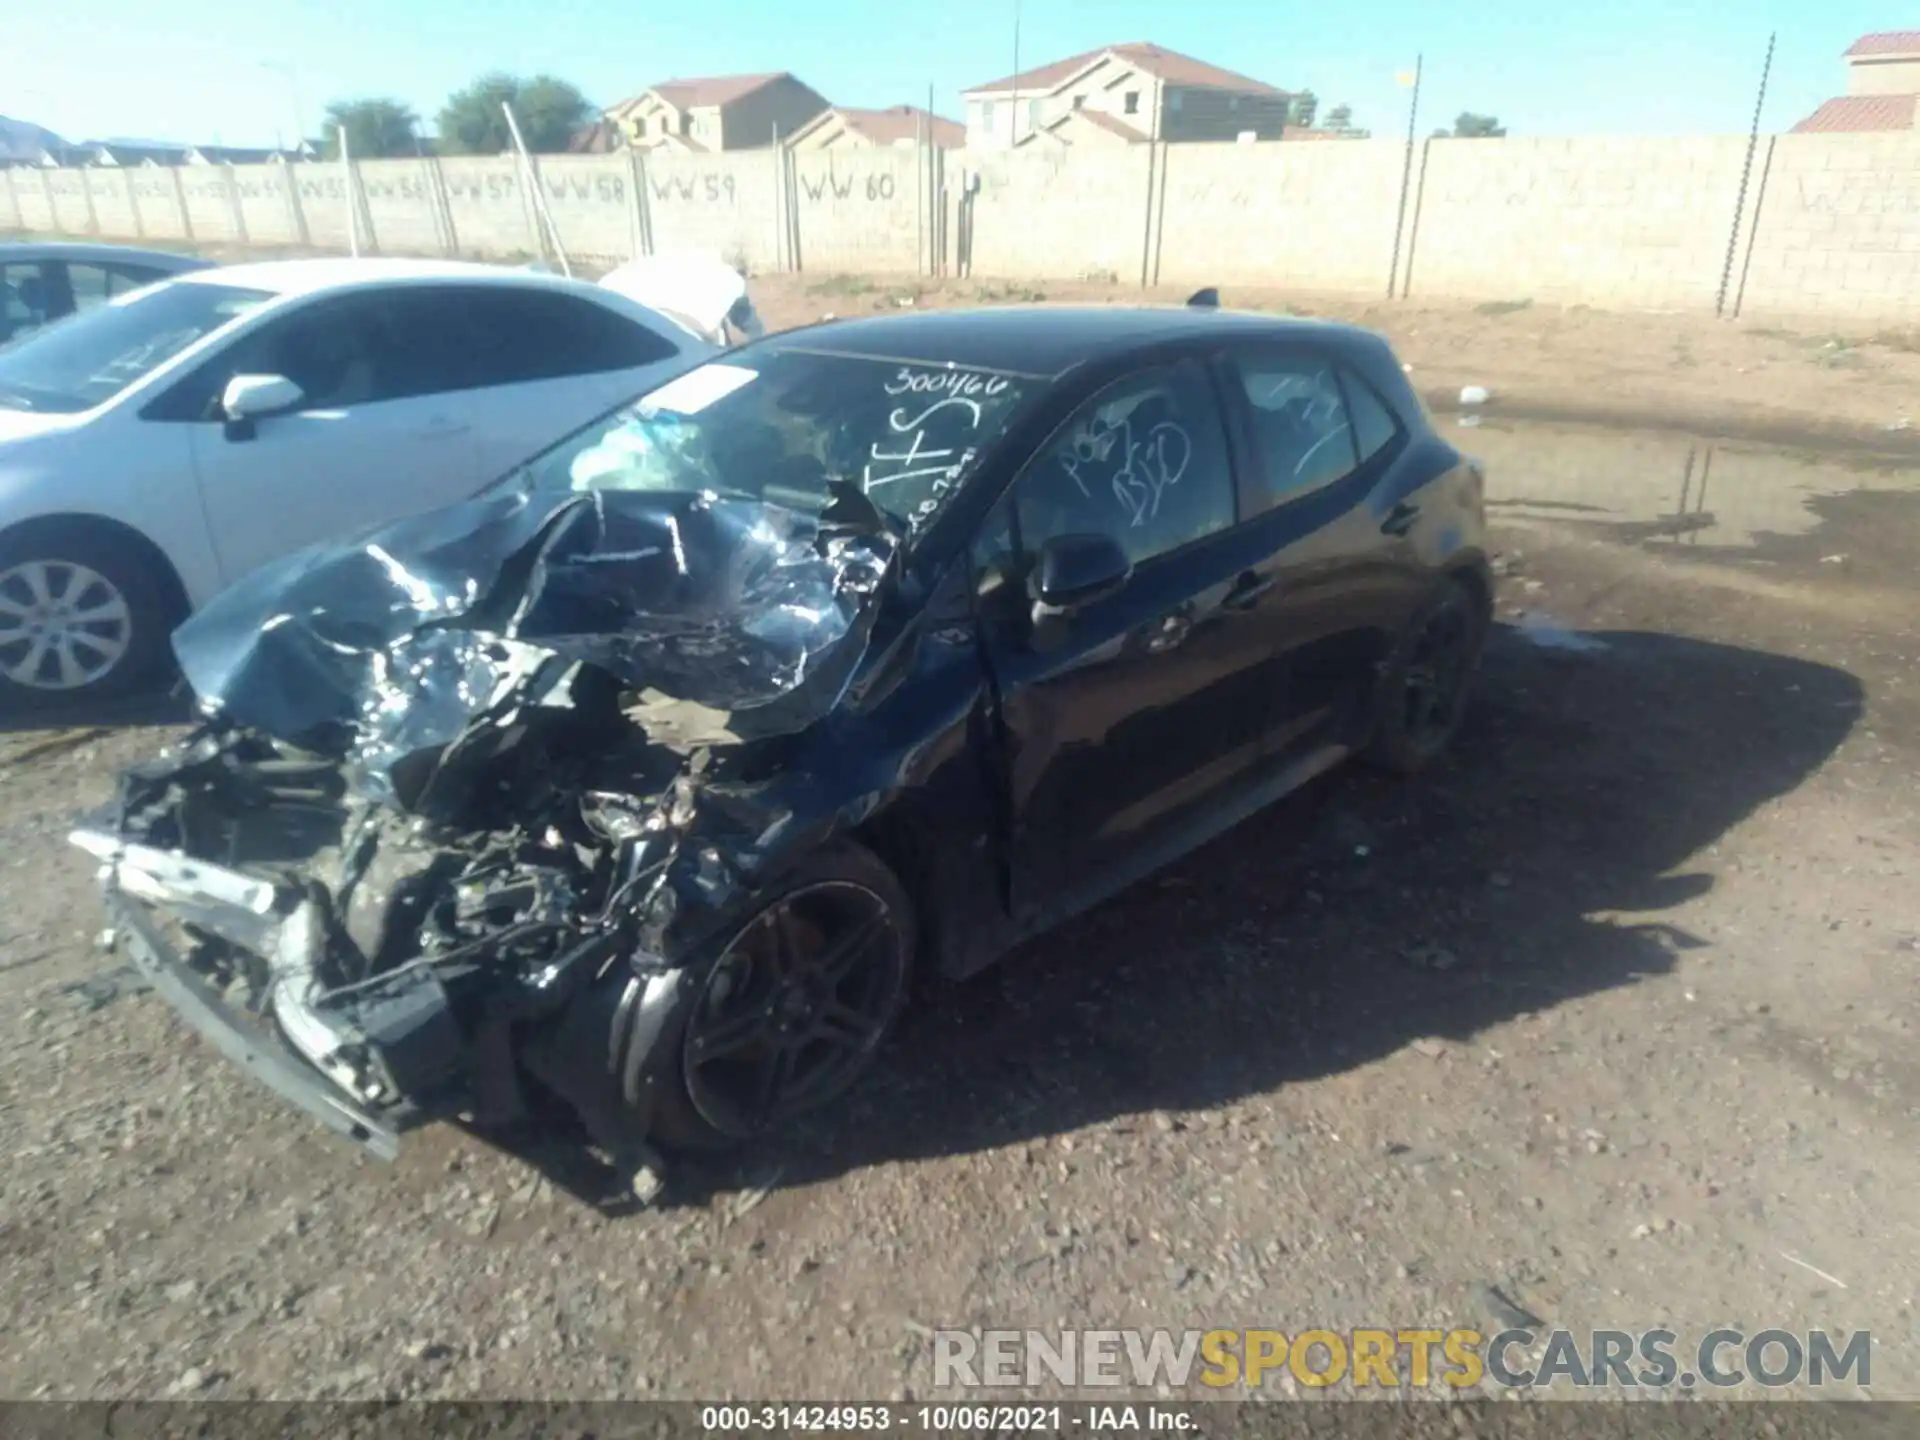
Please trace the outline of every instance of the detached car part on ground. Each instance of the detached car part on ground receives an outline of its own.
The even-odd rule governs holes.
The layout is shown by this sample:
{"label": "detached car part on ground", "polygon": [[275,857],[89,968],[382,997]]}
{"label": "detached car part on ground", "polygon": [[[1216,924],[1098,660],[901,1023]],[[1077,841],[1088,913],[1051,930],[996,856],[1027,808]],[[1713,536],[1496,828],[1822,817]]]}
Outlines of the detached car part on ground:
{"label": "detached car part on ground", "polygon": [[1433,433],[1384,342],[1363,332],[1196,311],[1048,311],[891,317],[795,332],[694,370],[557,446],[478,499],[267,567],[204,608],[175,636],[182,667],[212,718],[174,753],[125,777],[118,800],[73,835],[99,861],[114,924],[161,993],[228,1054],[310,1113],[384,1157],[418,1119],[458,1114],[496,1125],[557,1096],[615,1156],[749,1140],[835,1097],[859,1076],[894,1019],[916,963],[956,978],[1199,843],[1359,749],[1413,771],[1452,738],[1490,609],[1479,472]]}

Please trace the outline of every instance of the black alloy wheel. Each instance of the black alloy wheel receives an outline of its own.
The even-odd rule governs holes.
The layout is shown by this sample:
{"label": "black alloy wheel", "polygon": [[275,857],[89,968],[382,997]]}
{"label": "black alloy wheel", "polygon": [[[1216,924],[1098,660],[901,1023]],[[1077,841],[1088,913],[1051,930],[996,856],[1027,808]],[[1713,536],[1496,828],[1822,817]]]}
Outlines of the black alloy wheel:
{"label": "black alloy wheel", "polygon": [[908,985],[911,945],[904,903],[891,903],[880,887],[848,879],[819,879],[796,886],[774,900],[739,931],[714,963],[687,1023],[681,1047],[683,1084],[697,1117],[726,1141],[747,1140],[835,1100],[864,1072],[901,1006]]}
{"label": "black alloy wheel", "polygon": [[1458,733],[1485,639],[1487,617],[1481,604],[1463,582],[1451,579],[1418,615],[1381,679],[1377,731],[1366,755],[1381,768],[1408,774],[1418,771],[1440,755]]}

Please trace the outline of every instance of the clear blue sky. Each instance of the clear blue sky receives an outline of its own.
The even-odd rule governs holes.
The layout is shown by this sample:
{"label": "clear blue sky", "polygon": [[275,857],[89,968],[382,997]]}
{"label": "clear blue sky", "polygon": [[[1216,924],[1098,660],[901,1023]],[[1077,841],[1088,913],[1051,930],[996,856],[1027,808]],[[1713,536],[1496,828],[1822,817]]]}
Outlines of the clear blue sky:
{"label": "clear blue sky", "polygon": [[[0,28],[0,114],[43,124],[74,140],[114,135],[264,145],[294,129],[293,84],[273,65],[294,67],[310,133],[328,99],[392,94],[413,105],[428,125],[448,93],[487,69],[557,73],[605,104],[669,77],[789,69],[836,102],[870,106],[924,101],[931,84],[940,111],[959,118],[957,92],[1012,69],[1015,0],[839,0],[818,7],[780,0],[94,0],[78,9],[20,0]],[[1845,85],[1841,52],[1862,32],[1920,26],[1920,0],[1898,7],[1847,0],[1815,5],[1774,0],[1595,0],[1498,7],[1392,0],[1284,6],[1239,0],[1020,0],[1022,68],[1110,42],[1150,39],[1289,89],[1312,88],[1323,106],[1350,103],[1356,123],[1384,135],[1404,131],[1407,95],[1394,78],[1425,53],[1421,132],[1467,109],[1495,114],[1517,134],[1745,132],[1769,30],[1781,35],[1763,126],[1783,130]]]}

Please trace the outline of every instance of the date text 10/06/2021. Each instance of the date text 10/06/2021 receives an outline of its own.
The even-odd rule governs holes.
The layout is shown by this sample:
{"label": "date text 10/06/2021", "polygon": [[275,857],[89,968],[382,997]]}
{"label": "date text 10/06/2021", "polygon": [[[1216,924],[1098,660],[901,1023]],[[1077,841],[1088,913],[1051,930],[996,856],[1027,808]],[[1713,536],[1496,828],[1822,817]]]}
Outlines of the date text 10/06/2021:
{"label": "date text 10/06/2021", "polygon": [[1185,1432],[1197,1429],[1197,1422],[1189,1407],[1153,1403],[1010,1405],[974,1404],[817,1404],[715,1405],[700,1407],[700,1429],[710,1434],[780,1433],[795,1431],[944,1434],[949,1433],[1060,1433],[1078,1430],[1093,1434],[1135,1431]]}

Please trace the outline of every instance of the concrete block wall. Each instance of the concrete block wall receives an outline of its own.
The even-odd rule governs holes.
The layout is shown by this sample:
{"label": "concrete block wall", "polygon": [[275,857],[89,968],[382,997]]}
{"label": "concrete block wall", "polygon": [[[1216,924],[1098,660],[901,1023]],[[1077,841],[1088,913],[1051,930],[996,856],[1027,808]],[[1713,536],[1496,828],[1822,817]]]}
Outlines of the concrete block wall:
{"label": "concrete block wall", "polygon": [[288,245],[347,250],[351,224],[367,251],[516,259],[540,253],[535,196],[545,197],[570,256],[605,262],[677,248],[716,251],[754,269],[959,274],[1014,280],[1072,279],[1288,287],[1304,291],[1431,297],[1713,311],[1725,286],[1728,313],[1920,320],[1920,134],[1763,136],[1743,189],[1747,137],[1425,140],[1409,155],[1400,142],[1143,145],[936,155],[894,150],[785,154],[768,149],[707,155],[550,156],[538,161],[537,192],[511,157],[397,159],[335,165],[0,171],[0,228],[153,243]]}
{"label": "concrete block wall", "polygon": [[1168,145],[1163,150],[1163,195],[1156,198],[1155,275],[1165,283],[1282,285],[1333,292],[1385,293],[1405,163],[1405,143],[1369,140],[1339,143],[1246,145],[1230,143]]}
{"label": "concrete block wall", "polygon": [[926,153],[912,150],[828,150],[793,154],[790,163],[786,205],[794,218],[800,267],[842,271],[912,273],[922,269],[931,222],[928,197],[931,183]]}
{"label": "concrete block wall", "polygon": [[962,204],[956,260],[973,275],[1015,278],[1109,278],[1140,284],[1147,242],[1149,146],[1103,147],[1082,152],[1055,149],[973,153],[948,160],[949,185],[962,194],[974,187]]}
{"label": "concrete block wall", "polygon": [[780,268],[784,252],[785,208],[782,201],[784,156],[771,149],[712,155],[647,155],[641,168],[644,182],[645,237],[653,253],[686,250],[712,251],[760,272]]}
{"label": "concrete block wall", "polygon": [[1755,164],[1755,221],[1749,252],[1737,260],[1735,298],[1742,316],[1825,315],[1920,322],[1920,133],[1879,135],[1783,135],[1764,142]]}
{"label": "concrete block wall", "polygon": [[1591,304],[1601,307],[1711,309],[1716,302],[1738,199],[1746,136],[1674,138],[1439,140],[1425,142],[1417,167],[1412,209],[1417,232],[1406,270],[1410,294]]}

